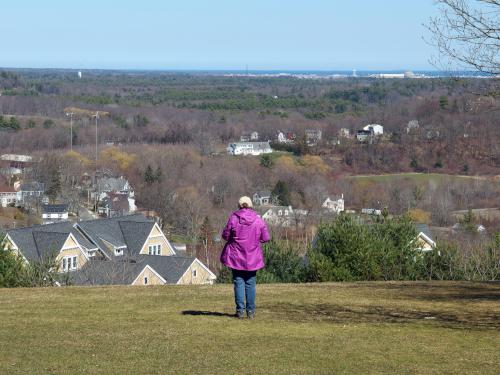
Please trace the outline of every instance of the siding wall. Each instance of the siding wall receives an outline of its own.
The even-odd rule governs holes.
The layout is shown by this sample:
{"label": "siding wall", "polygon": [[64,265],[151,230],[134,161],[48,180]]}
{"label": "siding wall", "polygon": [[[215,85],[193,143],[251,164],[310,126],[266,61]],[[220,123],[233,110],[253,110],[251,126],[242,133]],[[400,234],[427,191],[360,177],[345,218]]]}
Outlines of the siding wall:
{"label": "siding wall", "polygon": [[[187,271],[182,277],[179,282],[179,284],[208,284],[214,282],[210,279],[210,275],[196,260],[190,267]],[[193,270],[196,270],[196,277],[193,276]]]}
{"label": "siding wall", "polygon": [[149,245],[156,245],[161,244],[161,255],[166,256],[175,255],[171,251],[166,240],[166,238],[160,230],[155,226],[152,231],[145,245],[141,250],[140,254],[149,254]]}
{"label": "siding wall", "polygon": [[163,285],[164,283],[158,276],[149,269],[145,268],[141,273],[137,279],[132,285],[145,285],[144,280],[145,277],[149,278],[148,279],[148,284],[146,285]]}

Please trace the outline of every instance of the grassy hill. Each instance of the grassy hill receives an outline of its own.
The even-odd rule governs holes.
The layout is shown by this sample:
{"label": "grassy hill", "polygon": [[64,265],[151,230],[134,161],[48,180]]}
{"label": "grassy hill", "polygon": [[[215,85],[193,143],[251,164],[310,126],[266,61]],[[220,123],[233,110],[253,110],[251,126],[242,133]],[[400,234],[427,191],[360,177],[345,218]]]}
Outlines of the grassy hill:
{"label": "grassy hill", "polygon": [[495,374],[500,366],[500,284],[434,282],[430,283],[345,283],[288,285],[258,285],[258,317],[253,321],[239,321],[229,316],[233,313],[231,285],[223,285],[200,287],[127,287],[24,289],[0,290],[0,374],[219,374],[363,374],[367,373],[418,374]]}

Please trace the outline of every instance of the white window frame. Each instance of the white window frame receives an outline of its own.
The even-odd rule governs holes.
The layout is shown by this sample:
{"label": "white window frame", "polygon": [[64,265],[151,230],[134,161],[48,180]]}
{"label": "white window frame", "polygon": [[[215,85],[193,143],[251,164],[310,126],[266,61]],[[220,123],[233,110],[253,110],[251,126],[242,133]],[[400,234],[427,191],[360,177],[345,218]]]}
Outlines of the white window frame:
{"label": "white window frame", "polygon": [[77,260],[78,256],[65,256],[64,258],[63,256],[61,263],[61,267],[63,272],[67,272],[76,270],[78,267],[78,262]]}
{"label": "white window frame", "polygon": [[148,254],[151,255],[161,255],[161,244],[155,244],[151,245],[148,245]]}

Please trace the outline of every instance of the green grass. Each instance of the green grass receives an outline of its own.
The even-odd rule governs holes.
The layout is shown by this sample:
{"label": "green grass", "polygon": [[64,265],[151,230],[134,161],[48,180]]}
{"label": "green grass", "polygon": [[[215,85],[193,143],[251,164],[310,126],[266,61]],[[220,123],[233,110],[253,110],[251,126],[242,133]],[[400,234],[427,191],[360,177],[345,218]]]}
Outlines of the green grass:
{"label": "green grass", "polygon": [[500,365],[500,284],[432,282],[434,283],[352,283],[259,285],[257,318],[253,321],[240,321],[228,316],[233,313],[231,285],[203,286],[67,288],[0,290],[0,374],[350,374],[496,374]]}

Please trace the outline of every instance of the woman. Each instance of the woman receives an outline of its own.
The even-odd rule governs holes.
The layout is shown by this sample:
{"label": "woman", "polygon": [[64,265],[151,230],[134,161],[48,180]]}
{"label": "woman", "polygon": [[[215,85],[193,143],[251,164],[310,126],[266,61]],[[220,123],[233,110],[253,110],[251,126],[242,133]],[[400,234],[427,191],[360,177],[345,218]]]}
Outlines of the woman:
{"label": "woman", "polygon": [[265,222],[256,213],[252,208],[252,202],[249,197],[245,196],[240,198],[238,203],[239,209],[231,214],[225,228],[222,233],[222,238],[228,242],[225,245],[220,258],[221,262],[232,270],[236,308],[236,315],[239,319],[244,318],[245,308],[248,319],[253,319],[255,314],[256,275],[256,271],[264,267],[264,259],[260,244],[269,241],[270,237]]}

